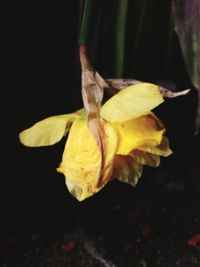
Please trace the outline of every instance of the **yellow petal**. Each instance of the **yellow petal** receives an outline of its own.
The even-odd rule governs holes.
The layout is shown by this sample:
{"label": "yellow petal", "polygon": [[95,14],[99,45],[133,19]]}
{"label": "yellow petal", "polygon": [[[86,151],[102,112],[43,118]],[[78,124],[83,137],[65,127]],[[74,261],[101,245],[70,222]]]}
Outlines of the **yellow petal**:
{"label": "yellow petal", "polygon": [[111,123],[111,124],[115,129],[117,133],[118,137],[118,145],[117,154],[123,155],[127,155],[133,150],[138,148],[142,146],[148,147],[155,146],[159,145],[162,139],[163,134],[165,130],[165,129],[161,128],[161,127],[154,115],[153,117],[151,113],[150,114],[138,118],[133,120],[128,121],[121,123]]}
{"label": "yellow petal", "polygon": [[137,163],[131,156],[126,156],[116,155],[114,161],[113,177],[117,179],[122,182],[131,184],[132,186],[136,186],[137,183],[142,174],[142,169],[143,169],[142,165]]}
{"label": "yellow petal", "polygon": [[117,143],[117,137],[115,132],[109,124],[105,124],[107,151],[105,159],[101,187],[97,187],[98,178],[101,165],[101,155],[97,144],[89,130],[87,126],[87,119],[82,117],[75,121],[72,126],[70,130],[68,138],[63,155],[61,164],[57,170],[65,175],[66,180],[66,184],[70,193],[80,201],[84,200],[86,198],[91,196],[100,190],[109,180],[111,176],[112,172],[113,163],[114,155],[116,151]]}
{"label": "yellow petal", "polygon": [[151,153],[155,155],[158,155],[166,157],[172,154],[173,153],[171,149],[169,147],[169,142],[167,138],[163,136],[163,137],[160,144],[156,146],[141,146],[137,149],[150,153]]}
{"label": "yellow petal", "polygon": [[136,162],[140,164],[145,165],[152,167],[158,167],[160,163],[160,157],[157,155],[156,155],[139,150],[135,149],[137,150],[132,151],[130,154],[131,158],[132,156],[133,158]]}
{"label": "yellow petal", "polygon": [[75,114],[80,115],[84,114],[85,113],[84,108],[82,108],[78,110],[75,112]]}
{"label": "yellow petal", "polygon": [[21,132],[19,135],[20,142],[25,145],[30,147],[34,147],[47,146],[52,145],[60,141],[62,138],[68,131],[71,126],[71,125],[75,119],[79,118],[79,114],[72,113],[70,114],[53,116],[38,122],[31,127]]}
{"label": "yellow petal", "polygon": [[142,83],[130,86],[122,90],[118,93],[112,97],[102,106],[101,111],[101,115],[105,120],[115,122],[121,122],[137,118],[138,117],[144,115],[157,106],[161,104],[164,100],[161,94],[158,86],[150,83]]}

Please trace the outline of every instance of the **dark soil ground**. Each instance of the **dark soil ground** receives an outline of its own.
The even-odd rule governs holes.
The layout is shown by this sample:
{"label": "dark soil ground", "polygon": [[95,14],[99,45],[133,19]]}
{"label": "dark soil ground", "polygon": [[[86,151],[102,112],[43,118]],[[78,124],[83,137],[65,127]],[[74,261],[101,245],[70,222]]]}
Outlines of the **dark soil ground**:
{"label": "dark soil ground", "polygon": [[24,202],[20,204],[16,202],[12,207],[7,207],[3,219],[4,225],[1,229],[1,267],[62,267],[66,266],[79,267],[93,266],[100,267],[200,267],[200,161],[197,152],[192,155],[177,159],[172,156],[171,160],[163,159],[161,166],[156,169],[145,168],[144,175],[135,189],[128,185],[113,181],[95,196],[81,203],[77,202],[67,193],[59,197],[48,199],[46,205],[42,202],[36,205]]}

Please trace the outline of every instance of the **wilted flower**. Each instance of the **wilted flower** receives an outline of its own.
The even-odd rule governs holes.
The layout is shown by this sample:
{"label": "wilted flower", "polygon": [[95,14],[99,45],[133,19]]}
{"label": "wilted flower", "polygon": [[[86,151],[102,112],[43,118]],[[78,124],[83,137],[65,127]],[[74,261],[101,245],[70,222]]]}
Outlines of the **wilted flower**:
{"label": "wilted flower", "polygon": [[102,172],[101,183],[98,183],[100,170],[102,166],[101,161],[101,152],[95,140],[88,127],[88,119],[84,110],[77,112],[65,115],[52,116],[37,123],[30,128],[20,133],[20,140],[24,145],[32,147],[45,146],[52,145],[58,142],[69,132],[61,163],[57,171],[64,174],[67,187],[71,194],[77,199],[81,201],[93,195],[105,186],[113,177],[123,182],[127,182],[135,187],[142,173],[143,165],[157,167],[160,162],[160,156],[169,156],[172,152],[169,148],[168,139],[164,136],[165,130],[160,120],[150,111],[164,101],[158,86],[148,83],[135,84],[124,89],[109,99],[100,109],[100,117],[104,127],[105,133],[104,141],[106,145],[106,150]]}

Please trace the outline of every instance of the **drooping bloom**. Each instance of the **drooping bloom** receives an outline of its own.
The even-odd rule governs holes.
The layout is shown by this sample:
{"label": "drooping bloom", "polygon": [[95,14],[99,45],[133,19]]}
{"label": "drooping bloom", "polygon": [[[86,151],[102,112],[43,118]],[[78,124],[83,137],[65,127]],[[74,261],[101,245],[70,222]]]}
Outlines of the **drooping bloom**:
{"label": "drooping bloom", "polygon": [[[106,145],[106,151],[103,166],[100,148],[88,127],[88,119],[86,113],[82,110],[74,113],[49,117],[35,124],[30,128],[20,133],[20,140],[24,145],[32,147],[45,146],[52,145],[58,142],[68,133],[68,135],[61,162],[56,171],[64,174],[67,188],[72,195],[77,199],[81,201],[93,195],[103,188],[111,179],[115,178],[122,182],[125,182],[135,186],[141,176],[143,165],[155,167],[159,166],[160,160],[160,156],[167,156],[171,154],[168,141],[164,135],[165,129],[160,121],[151,110],[160,104],[164,101],[158,86],[148,83],[135,84],[124,89],[109,99],[100,109],[100,115],[101,121],[104,127],[104,141]],[[101,183],[99,183],[99,174],[102,167]]]}

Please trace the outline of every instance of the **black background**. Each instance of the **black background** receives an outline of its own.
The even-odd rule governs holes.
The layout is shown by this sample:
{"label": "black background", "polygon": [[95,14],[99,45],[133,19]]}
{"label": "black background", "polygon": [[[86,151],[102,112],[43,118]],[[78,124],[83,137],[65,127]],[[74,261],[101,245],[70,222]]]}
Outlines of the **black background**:
{"label": "black background", "polygon": [[0,189],[1,193],[1,215],[2,230],[18,227],[22,228],[33,223],[37,225],[53,224],[61,220],[58,214],[63,218],[69,211],[65,205],[71,207],[70,202],[77,203],[68,193],[64,183],[64,176],[55,172],[60,162],[64,145],[64,141],[52,147],[35,149],[27,148],[20,144],[18,137],[19,132],[41,119],[54,115],[72,112],[82,106],[80,91],[80,69],[77,51],[78,43],[79,1],[59,1],[55,2],[43,1],[12,1],[3,2],[2,15],[2,26],[3,31],[2,40],[3,47],[1,51],[3,60],[2,65],[3,69],[2,76],[3,85],[1,90],[2,94],[1,101],[2,112],[1,129],[2,136]]}

